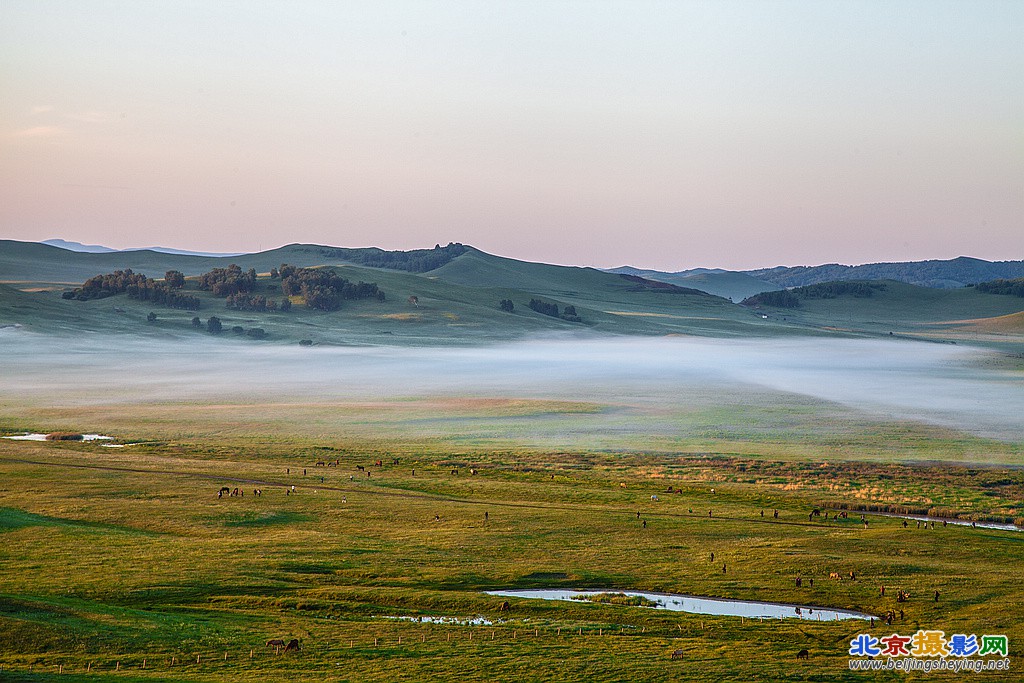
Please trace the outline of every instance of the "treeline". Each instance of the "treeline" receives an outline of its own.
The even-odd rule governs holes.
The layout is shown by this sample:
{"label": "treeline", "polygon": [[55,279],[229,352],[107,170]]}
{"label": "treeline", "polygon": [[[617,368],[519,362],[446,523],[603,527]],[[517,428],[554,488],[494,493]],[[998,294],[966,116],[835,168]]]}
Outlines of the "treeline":
{"label": "treeline", "polygon": [[228,295],[226,299],[226,307],[232,310],[254,312],[273,312],[278,310],[287,311],[291,309],[291,304],[290,300],[286,298],[282,300],[279,308],[277,302],[262,295],[238,293]]}
{"label": "treeline", "polygon": [[800,306],[799,298],[789,290],[778,290],[774,291],[763,292],[744,299],[740,304],[747,306],[766,306],[778,308],[796,308]]}
{"label": "treeline", "polygon": [[999,279],[974,285],[977,290],[986,293],[1024,297],[1024,278],[1018,278],[1016,279]]}
{"label": "treeline", "polygon": [[859,298],[868,298],[873,296],[875,291],[885,291],[886,284],[863,281],[836,281],[810,285],[796,288],[792,291],[799,297],[803,299],[830,299],[839,296],[851,296]]}
{"label": "treeline", "polygon": [[370,267],[398,270],[419,273],[430,271],[440,267],[468,251],[468,247],[459,243],[450,243],[443,248],[438,244],[432,249],[424,249],[405,251],[386,251],[374,248],[367,249],[317,248],[316,252],[330,258],[335,258]]}
{"label": "treeline", "polygon": [[785,290],[763,292],[744,299],[741,303],[748,306],[766,306],[780,308],[796,308],[800,306],[801,300],[822,299],[830,299],[842,296],[851,296],[859,298],[865,298],[872,297],[876,291],[884,291],[887,286],[883,283],[876,283],[864,281],[836,281],[816,284]]}
{"label": "treeline", "polygon": [[571,305],[565,306],[561,313],[557,304],[543,301],[538,299],[532,299],[529,303],[529,308],[541,314],[565,320],[571,322],[582,322],[582,320],[577,314],[575,307]]}
{"label": "treeline", "polygon": [[302,296],[308,307],[319,310],[330,311],[340,309],[343,300],[375,298],[381,301],[385,301],[385,295],[375,283],[358,282],[354,283],[340,276],[331,269],[300,268],[289,264],[282,264],[278,270],[283,293],[287,296]]}
{"label": "treeline", "polygon": [[179,271],[168,271],[162,284],[130,269],[94,276],[85,281],[81,287],[63,293],[62,298],[83,301],[105,298],[119,294],[126,293],[133,298],[172,308],[187,310],[199,310],[200,302],[198,297],[181,293],[178,289],[184,284],[184,277]]}
{"label": "treeline", "polygon": [[199,288],[210,291],[216,296],[225,297],[235,294],[251,292],[255,290],[257,277],[255,269],[251,268],[247,271],[243,272],[240,266],[232,264],[225,268],[216,268],[199,276]]}

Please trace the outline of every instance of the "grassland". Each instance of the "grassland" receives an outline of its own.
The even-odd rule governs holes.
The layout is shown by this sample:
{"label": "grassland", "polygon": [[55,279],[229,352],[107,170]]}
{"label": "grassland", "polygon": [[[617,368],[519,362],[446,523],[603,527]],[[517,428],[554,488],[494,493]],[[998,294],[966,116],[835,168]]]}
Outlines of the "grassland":
{"label": "grassland", "polygon": [[[847,671],[846,650],[853,635],[871,630],[863,622],[765,622],[652,611],[641,607],[514,600],[507,614],[484,589],[545,587],[635,589],[839,607],[877,614],[902,606],[906,617],[890,629],[905,634],[921,629],[1008,634],[1014,653],[1021,638],[1019,572],[1024,534],[962,527],[905,530],[896,519],[808,521],[812,506],[862,506],[1002,518],[1020,506],[1024,477],[1019,469],[871,461],[869,444],[847,443],[844,458],[808,459],[796,447],[782,460],[747,443],[747,454],[606,452],[491,447],[420,435],[417,419],[440,408],[461,422],[590,413],[592,405],[521,401],[395,405],[381,421],[406,426],[383,436],[331,422],[311,437],[306,419],[356,406],[267,406],[285,414],[261,425],[251,406],[144,407],[128,417],[85,408],[58,421],[111,429],[131,446],[116,450],[92,443],[0,441],[0,573],[0,659],[6,680],[103,680],[890,680]],[[27,411],[3,428],[48,429],[57,413]],[[941,457],[950,435],[917,430],[918,449]],[[302,639],[303,651],[278,656],[263,643],[277,637]],[[426,623],[405,617],[471,619],[482,615],[492,624]],[[221,486],[244,489],[246,496],[217,498]],[[857,581],[827,579],[831,571],[857,573]],[[898,606],[892,597],[899,588],[911,592],[911,601]],[[960,443],[968,451],[994,445],[976,440]],[[813,653],[809,664],[793,656],[804,647]]]}

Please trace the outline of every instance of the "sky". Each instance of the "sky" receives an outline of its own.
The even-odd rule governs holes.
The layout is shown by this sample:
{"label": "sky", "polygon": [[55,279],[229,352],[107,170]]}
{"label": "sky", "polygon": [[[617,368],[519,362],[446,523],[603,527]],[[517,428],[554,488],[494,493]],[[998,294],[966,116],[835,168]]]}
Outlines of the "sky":
{"label": "sky", "polygon": [[1024,259],[1024,2],[1007,1],[728,1],[249,2],[4,0],[0,5],[0,238],[34,241],[57,238],[121,248],[156,245],[204,251],[251,252],[297,242],[407,250],[458,241],[499,255],[533,261],[602,267],[629,265],[666,270],[917,260],[965,255],[993,260]]}

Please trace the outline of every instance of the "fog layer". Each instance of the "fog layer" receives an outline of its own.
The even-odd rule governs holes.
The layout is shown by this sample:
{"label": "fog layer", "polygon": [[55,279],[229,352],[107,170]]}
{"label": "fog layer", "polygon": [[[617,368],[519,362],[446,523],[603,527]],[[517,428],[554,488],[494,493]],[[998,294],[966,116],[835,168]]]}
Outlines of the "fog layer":
{"label": "fog layer", "polygon": [[728,396],[729,405],[742,404],[744,394],[757,394],[759,405],[776,400],[781,408],[799,397],[838,404],[859,413],[881,418],[918,421],[1013,441],[1024,440],[1024,386],[1019,375],[984,367],[986,352],[965,347],[900,341],[838,340],[732,340],[685,338],[555,339],[473,348],[323,347],[287,347],[222,339],[201,339],[187,344],[134,339],[112,342],[109,337],[83,338],[71,342],[10,329],[0,330],[0,391],[11,401],[51,406],[162,401],[212,401],[269,402],[315,400],[383,400],[428,397],[537,398],[593,402],[643,411],[679,409],[714,401],[716,396]]}

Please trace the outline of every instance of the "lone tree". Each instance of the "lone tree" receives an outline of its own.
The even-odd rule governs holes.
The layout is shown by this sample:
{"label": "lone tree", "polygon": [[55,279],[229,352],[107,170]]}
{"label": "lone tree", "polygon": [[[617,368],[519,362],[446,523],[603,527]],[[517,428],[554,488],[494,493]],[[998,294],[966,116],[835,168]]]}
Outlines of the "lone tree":
{"label": "lone tree", "polygon": [[157,315],[153,312],[149,312],[148,316],[147,317],[147,322],[152,323],[156,322],[157,320]]}
{"label": "lone tree", "polygon": [[504,299],[500,301],[499,306],[500,310],[510,313],[514,311],[514,303],[509,299]]}
{"label": "lone tree", "polygon": [[198,328],[202,326],[201,319],[197,316],[196,316],[192,318],[191,322],[192,326]]}
{"label": "lone tree", "polygon": [[209,332],[214,333],[220,333],[223,327],[220,319],[215,316],[211,316],[207,322],[207,328]]}

